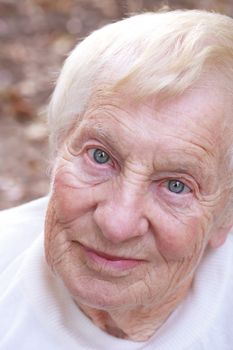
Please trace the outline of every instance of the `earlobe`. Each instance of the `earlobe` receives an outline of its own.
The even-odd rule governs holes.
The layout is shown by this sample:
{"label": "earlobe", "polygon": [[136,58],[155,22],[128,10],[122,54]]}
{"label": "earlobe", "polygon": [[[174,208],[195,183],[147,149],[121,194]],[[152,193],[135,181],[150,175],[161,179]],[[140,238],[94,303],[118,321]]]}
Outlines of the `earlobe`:
{"label": "earlobe", "polygon": [[227,237],[230,232],[232,228],[232,225],[229,225],[226,227],[221,228],[210,237],[209,244],[210,248],[215,249],[219,247],[224,244],[225,240],[226,242]]}

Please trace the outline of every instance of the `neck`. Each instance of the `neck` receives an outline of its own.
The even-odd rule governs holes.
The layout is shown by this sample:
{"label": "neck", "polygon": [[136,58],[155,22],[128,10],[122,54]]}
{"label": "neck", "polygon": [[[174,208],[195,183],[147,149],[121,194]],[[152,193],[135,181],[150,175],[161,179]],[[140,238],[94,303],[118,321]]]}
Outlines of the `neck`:
{"label": "neck", "polygon": [[180,290],[166,298],[160,303],[153,303],[147,306],[138,306],[137,308],[133,309],[120,308],[108,311],[96,309],[86,305],[80,304],[78,305],[84,313],[100,328],[111,335],[120,338],[135,341],[146,341],[155,334],[158,329],[162,326],[169,316],[186,296],[191,284],[191,280],[187,285]]}

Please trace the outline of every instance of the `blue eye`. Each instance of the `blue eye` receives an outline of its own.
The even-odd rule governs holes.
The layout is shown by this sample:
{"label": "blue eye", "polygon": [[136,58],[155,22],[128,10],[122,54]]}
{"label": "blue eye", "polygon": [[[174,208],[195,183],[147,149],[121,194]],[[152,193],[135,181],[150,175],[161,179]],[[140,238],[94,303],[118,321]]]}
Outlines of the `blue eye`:
{"label": "blue eye", "polygon": [[110,159],[109,155],[103,150],[99,149],[95,149],[91,150],[92,152],[92,156],[95,162],[99,164],[103,164],[107,163]]}
{"label": "blue eye", "polygon": [[169,191],[177,194],[183,193],[187,193],[191,191],[189,187],[187,186],[182,182],[178,180],[169,180],[167,183],[167,187]]}

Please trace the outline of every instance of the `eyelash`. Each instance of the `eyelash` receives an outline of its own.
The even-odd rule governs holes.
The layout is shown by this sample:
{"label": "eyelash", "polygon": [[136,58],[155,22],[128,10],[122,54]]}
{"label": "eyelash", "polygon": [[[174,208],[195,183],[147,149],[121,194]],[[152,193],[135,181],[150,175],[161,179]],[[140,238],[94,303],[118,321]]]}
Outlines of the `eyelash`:
{"label": "eyelash", "polygon": [[[95,147],[96,148],[91,148],[87,149],[87,153],[88,155],[91,159],[91,160],[97,164],[102,165],[112,163],[113,165],[113,161],[112,158],[109,154],[109,153],[104,150],[103,148]],[[102,162],[104,163],[99,162],[99,164],[95,159],[95,155],[93,154],[97,151],[99,151],[105,153],[105,154],[108,158],[107,162],[106,163]]]}
{"label": "eyelash", "polygon": [[[105,165],[113,165],[114,163],[112,159],[112,156],[107,152],[106,152],[102,146],[100,147],[96,146],[98,147],[91,147],[87,149],[87,153],[92,162],[93,162],[99,166],[103,167]],[[193,192],[192,188],[179,178],[171,178],[162,182],[162,183],[167,189],[169,193],[177,195],[186,194],[192,193]],[[98,163],[94,158],[94,154],[97,150],[104,152],[109,159],[108,160],[105,164],[105,162],[101,163],[101,162]],[[184,187],[185,191],[177,192],[169,190],[169,183],[173,182],[171,181],[175,181],[180,183],[184,185]]]}
{"label": "eyelash", "polygon": [[[172,178],[170,179],[169,179],[163,182],[164,185],[165,183],[165,186],[169,192],[170,192],[177,195],[181,195],[181,194],[183,195],[188,194],[192,192],[193,192],[191,187],[189,186],[183,181],[178,178]],[[169,188],[169,184],[171,185],[172,181],[173,182],[179,183],[183,185],[183,190],[179,192],[171,191]]]}

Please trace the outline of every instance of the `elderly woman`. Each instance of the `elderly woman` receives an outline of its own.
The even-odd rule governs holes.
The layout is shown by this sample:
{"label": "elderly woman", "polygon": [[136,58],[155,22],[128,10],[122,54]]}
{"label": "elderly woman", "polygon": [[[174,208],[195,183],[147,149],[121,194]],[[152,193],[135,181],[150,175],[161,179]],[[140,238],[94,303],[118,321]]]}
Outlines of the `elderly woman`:
{"label": "elderly woman", "polygon": [[233,132],[232,128],[233,20],[223,15],[193,10],[142,14],[108,25],[92,34],[76,47],[67,60],[61,73],[50,105],[49,118],[53,156],[51,191],[49,197],[1,213],[0,220],[1,229],[0,322],[0,349],[9,350],[66,349],[131,350],[206,350],[233,349],[232,315],[233,311],[233,240],[229,233],[233,223],[232,204],[232,158]]}

